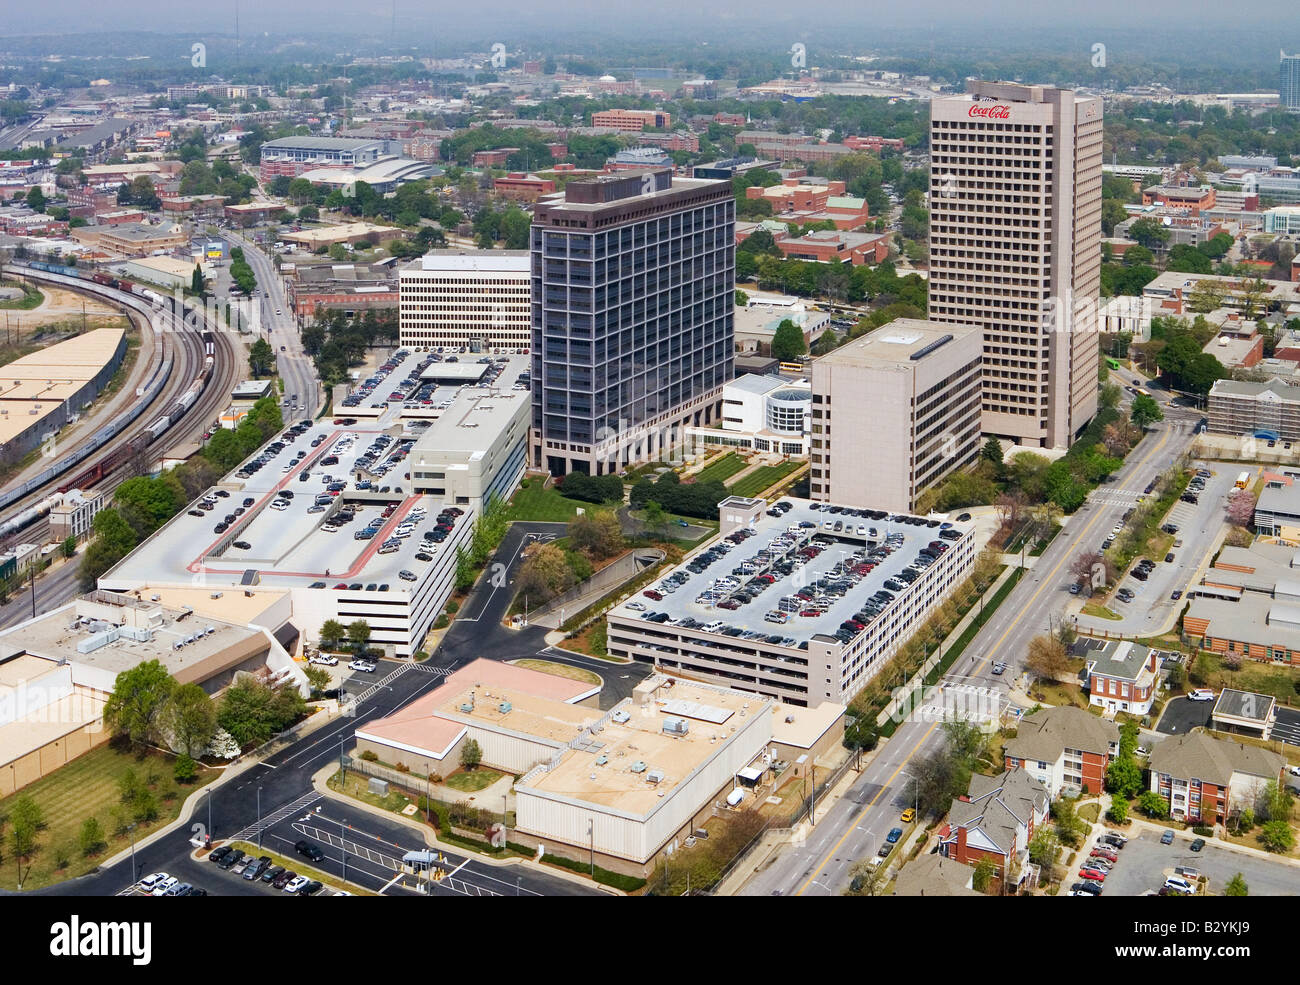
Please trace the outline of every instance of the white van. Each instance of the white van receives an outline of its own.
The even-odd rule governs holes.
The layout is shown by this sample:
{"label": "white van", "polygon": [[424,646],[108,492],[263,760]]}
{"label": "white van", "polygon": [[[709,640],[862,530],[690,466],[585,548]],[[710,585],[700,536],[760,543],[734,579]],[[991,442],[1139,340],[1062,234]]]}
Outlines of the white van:
{"label": "white van", "polygon": [[1193,892],[1193,885],[1185,879],[1178,876],[1171,876],[1166,879],[1164,884],[1165,888],[1172,890],[1189,894]]}

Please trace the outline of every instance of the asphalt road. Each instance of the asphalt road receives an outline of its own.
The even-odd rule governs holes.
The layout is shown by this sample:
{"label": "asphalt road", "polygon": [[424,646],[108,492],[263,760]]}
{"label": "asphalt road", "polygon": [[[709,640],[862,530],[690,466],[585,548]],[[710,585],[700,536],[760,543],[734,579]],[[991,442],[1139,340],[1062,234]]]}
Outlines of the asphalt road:
{"label": "asphalt road", "polygon": [[[1094,547],[1128,507],[1102,492],[1112,487],[1130,490],[1139,479],[1166,469],[1186,451],[1192,431],[1185,417],[1170,411],[1170,419],[1153,427],[1134,450],[1112,484],[1102,485],[1076,514],[976,636],[964,657],[944,680],[949,685],[1002,689],[1021,672],[1030,639],[1048,630],[1063,617],[1068,600],[1069,563],[1080,550]],[[830,805],[802,844],[789,847],[761,872],[751,877],[741,892],[746,895],[837,895],[847,886],[854,861],[874,854],[882,835],[898,823],[898,812],[905,804],[908,764],[939,747],[944,733],[936,722],[916,716],[902,723],[841,800]],[[990,675],[991,663],[1003,659],[1010,666],[1003,678]],[[1141,490],[1148,478],[1142,478],[1136,487]]]}
{"label": "asphalt road", "polygon": [[1205,701],[1201,702],[1193,701],[1186,697],[1179,697],[1171,700],[1167,703],[1159,721],[1155,727],[1156,731],[1163,734],[1180,736],[1188,734],[1193,728],[1206,726],[1209,722],[1215,702]]}

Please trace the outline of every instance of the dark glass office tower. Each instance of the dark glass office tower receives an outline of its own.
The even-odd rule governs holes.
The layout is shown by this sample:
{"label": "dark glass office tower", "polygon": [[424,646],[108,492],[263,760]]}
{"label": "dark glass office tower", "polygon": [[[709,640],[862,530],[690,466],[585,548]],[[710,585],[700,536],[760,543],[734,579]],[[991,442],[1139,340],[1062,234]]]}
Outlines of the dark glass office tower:
{"label": "dark glass office tower", "polygon": [[531,233],[533,403],[532,464],[559,476],[573,471],[606,475],[633,461],[661,458],[683,442],[682,428],[711,423],[718,414],[722,385],[732,378],[734,353],[734,201],[729,181],[674,178],[668,169],[648,169],[569,182],[563,192],[543,198],[536,205]]}

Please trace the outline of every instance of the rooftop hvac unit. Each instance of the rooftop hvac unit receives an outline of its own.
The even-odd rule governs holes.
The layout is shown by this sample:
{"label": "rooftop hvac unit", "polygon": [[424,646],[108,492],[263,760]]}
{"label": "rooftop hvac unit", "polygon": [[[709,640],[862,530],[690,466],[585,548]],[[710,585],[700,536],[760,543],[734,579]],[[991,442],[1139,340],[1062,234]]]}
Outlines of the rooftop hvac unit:
{"label": "rooftop hvac unit", "polygon": [[610,717],[612,721],[619,723],[624,723],[628,721],[630,717],[627,711],[620,709],[613,712]]}
{"label": "rooftop hvac unit", "polygon": [[607,754],[603,753],[597,757],[594,763],[599,766],[607,765],[609,758]]}
{"label": "rooftop hvac unit", "polygon": [[460,706],[460,711],[463,713],[472,713],[474,710],[474,704],[471,702],[463,702]]}
{"label": "rooftop hvac unit", "polygon": [[663,720],[662,729],[665,734],[680,736],[685,736],[689,730],[689,724],[685,719],[674,717],[670,717]]}
{"label": "rooftop hvac unit", "polygon": [[630,771],[634,773],[640,773],[645,772],[647,768],[647,764],[640,760],[636,760],[630,767]]}
{"label": "rooftop hvac unit", "polygon": [[504,715],[510,713],[512,710],[512,704],[508,701],[502,701],[498,706],[499,712]]}
{"label": "rooftop hvac unit", "polygon": [[657,785],[663,781],[665,777],[665,775],[662,770],[650,770],[646,776],[647,782]]}

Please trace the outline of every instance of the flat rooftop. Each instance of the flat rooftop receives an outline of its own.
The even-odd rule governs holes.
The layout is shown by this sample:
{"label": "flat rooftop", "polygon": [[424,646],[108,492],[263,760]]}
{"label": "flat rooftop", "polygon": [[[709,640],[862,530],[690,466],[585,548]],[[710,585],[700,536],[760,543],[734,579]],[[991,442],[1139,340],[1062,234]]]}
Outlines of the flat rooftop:
{"label": "flat rooftop", "polygon": [[846,344],[822,358],[829,365],[882,369],[893,368],[908,368],[933,351],[939,351],[950,342],[964,339],[980,330],[976,328],[932,322],[924,319],[900,318]]}
{"label": "flat rooftop", "polygon": [[[248,657],[267,641],[263,632],[220,620],[201,618],[182,609],[170,609],[151,602],[104,605],[77,599],[0,634],[0,660],[6,654],[23,653],[53,661],[66,660],[115,675],[148,660],[158,660],[169,673],[181,680],[192,679],[193,669],[213,657],[235,649],[248,650]],[[112,633],[112,625],[136,617],[145,629],[140,638]],[[187,640],[191,641],[178,649],[173,644]]]}
{"label": "flat rooftop", "polygon": [[499,272],[529,274],[531,267],[531,256],[528,250],[433,250],[421,257],[417,263],[403,269],[402,273],[417,273],[472,272],[476,273]]}
{"label": "flat rooftop", "polygon": [[[401,439],[400,429],[362,420],[353,427],[335,426],[326,419],[295,438],[247,479],[231,473],[216,487],[230,495],[223,498],[210,491],[216,506],[192,517],[193,502],[103,577],[105,586],[197,585],[214,591],[242,585],[249,570],[255,573],[251,588],[303,588],[324,580],[332,590],[336,584],[387,585],[392,592],[412,593],[420,584],[398,578],[403,569],[421,576],[473,521],[473,510],[466,507],[448,540],[435,548],[433,563],[415,560],[422,547],[422,534],[433,529],[443,505],[441,498],[413,494],[405,463],[396,457]],[[327,477],[348,483],[337,500],[352,506],[356,519],[332,532],[323,527],[336,508],[313,514],[316,496],[325,494]],[[356,490],[357,460],[385,433],[393,440],[371,465],[393,464],[385,476],[366,473],[378,492]],[[380,554],[379,549],[403,520],[419,509],[425,511],[396,552]],[[372,522],[382,527],[370,540],[355,540],[354,533]],[[284,489],[293,494],[286,509],[270,508]],[[239,510],[228,530],[218,534],[215,525]],[[381,513],[389,503],[397,507],[393,516],[382,520]],[[337,464],[320,464],[327,457],[338,457]],[[307,455],[294,465],[299,451]],[[314,449],[311,441],[322,438]]]}
{"label": "flat rooftop", "polygon": [[49,381],[63,381],[84,382],[94,377],[112,358],[125,334],[123,329],[97,329],[26,355],[0,367],[0,388],[11,386],[18,381],[32,381],[42,383]]}
{"label": "flat rooftop", "polygon": [[[620,722],[617,712],[581,747],[564,752],[558,767],[531,776],[522,786],[544,793],[575,799],[637,815],[647,814],[704,763],[717,756],[743,719],[770,713],[771,702],[761,697],[675,678],[671,687],[658,689],[650,705],[637,706],[629,702],[618,706],[627,719]],[[671,717],[686,722],[684,734],[664,732],[664,722]]]}
{"label": "flat rooftop", "polygon": [[[975,530],[973,522],[953,523],[935,518],[921,525],[906,523],[905,514],[886,514],[884,520],[828,511],[830,506],[786,498],[791,507],[784,517],[760,516],[753,535],[734,545],[723,537],[701,547],[672,572],[688,576],[674,591],[664,593],[662,600],[651,600],[642,592],[613,608],[612,614],[634,621],[655,612],[668,614],[670,622],[690,618],[704,624],[715,622],[747,632],[779,637],[788,646],[797,645],[820,634],[832,634],[866,604],[870,597],[917,558],[920,550],[950,527],[969,537]],[[820,578],[834,578],[853,566],[855,557],[863,563],[867,551],[884,543],[892,535],[899,546],[840,597],[830,596],[825,613],[803,617],[801,608],[790,613],[784,625],[765,620],[765,614],[777,609],[782,599],[794,597],[801,587],[815,587]],[[772,575],[776,580],[750,602],[733,610],[717,607],[717,600],[700,602],[699,597],[722,579],[733,579],[738,583],[765,571],[772,561],[759,558],[778,538],[794,538],[787,556],[798,557],[799,550],[822,545],[822,551],[785,576]],[[689,565],[716,546],[727,550],[698,573],[690,572]],[[664,578],[648,587],[658,592],[671,587]],[[749,573],[734,573],[748,564],[754,566]],[[843,526],[837,533],[833,528],[837,522]]]}

